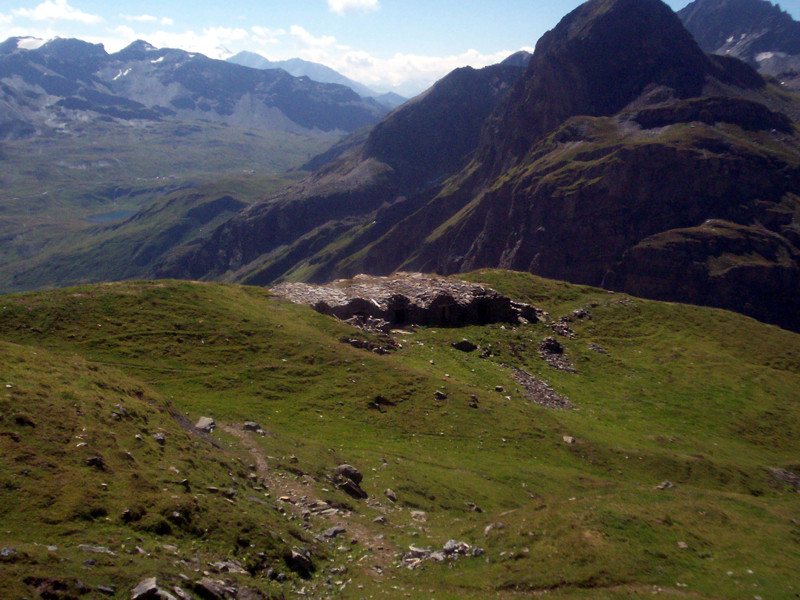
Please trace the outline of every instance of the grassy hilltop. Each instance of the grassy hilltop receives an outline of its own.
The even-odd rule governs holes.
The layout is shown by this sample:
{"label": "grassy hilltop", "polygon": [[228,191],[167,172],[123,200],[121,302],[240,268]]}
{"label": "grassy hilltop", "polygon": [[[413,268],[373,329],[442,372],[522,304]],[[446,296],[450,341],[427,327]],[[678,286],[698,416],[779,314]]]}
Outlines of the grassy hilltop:
{"label": "grassy hilltop", "polygon": [[[569,321],[574,338],[555,334],[549,323],[396,331],[397,351],[381,356],[339,341],[346,336],[386,343],[304,307],[290,304],[259,288],[191,282],[126,282],[0,297],[0,594],[4,598],[100,596],[129,598],[131,588],[148,576],[172,594],[176,585],[195,598],[202,578],[228,581],[241,597],[366,598],[513,598],[544,593],[553,598],[795,598],[800,591],[800,500],[786,472],[800,473],[800,336],[726,311],[649,301],[511,272],[483,271],[464,276],[546,310],[554,321],[585,307],[589,315]],[[545,382],[575,408],[557,411],[537,404],[513,375],[520,369]],[[401,559],[411,546],[440,551],[449,539],[469,543],[469,555],[443,561],[423,560],[412,570]],[[359,468],[368,499],[355,499],[336,488],[330,476],[341,462]],[[540,357],[538,345],[550,335],[564,345],[568,369],[556,369]],[[192,427],[201,415],[214,418],[218,427],[208,435]],[[450,346],[465,337],[481,348],[468,354]],[[309,555],[313,572],[292,558],[291,551]],[[228,574],[219,563],[230,560],[246,572]],[[241,429],[245,420],[259,423],[265,435]],[[346,530],[329,540],[322,535],[336,525]]]}

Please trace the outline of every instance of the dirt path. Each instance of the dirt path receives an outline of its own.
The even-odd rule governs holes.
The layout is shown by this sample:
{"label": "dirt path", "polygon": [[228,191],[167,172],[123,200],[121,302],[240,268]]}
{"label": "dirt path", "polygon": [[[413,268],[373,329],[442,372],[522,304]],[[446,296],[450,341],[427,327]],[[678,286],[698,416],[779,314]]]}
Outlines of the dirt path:
{"label": "dirt path", "polygon": [[[319,497],[315,488],[316,481],[308,475],[300,477],[284,472],[269,465],[268,458],[260,446],[257,433],[245,431],[233,425],[217,423],[219,427],[228,434],[236,438],[252,457],[258,478],[268,487],[273,498],[286,512],[308,523],[310,531],[318,537],[335,527],[342,527],[345,531],[330,542],[339,554],[347,553],[346,560],[351,568],[358,562],[358,568],[366,570],[378,582],[398,564],[398,548],[384,537],[390,525],[370,522],[367,526],[363,521],[364,517],[328,503]],[[350,553],[354,546],[366,553],[356,561]]]}

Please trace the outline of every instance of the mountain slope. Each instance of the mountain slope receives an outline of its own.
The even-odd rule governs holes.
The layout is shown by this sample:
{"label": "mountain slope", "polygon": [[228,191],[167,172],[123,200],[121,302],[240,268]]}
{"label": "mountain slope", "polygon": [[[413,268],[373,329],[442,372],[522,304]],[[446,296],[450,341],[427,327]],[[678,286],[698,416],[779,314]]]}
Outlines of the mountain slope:
{"label": "mountain slope", "polygon": [[800,88],[800,23],[794,21],[790,15],[766,0],[695,0],[677,13],[687,28],[706,52],[737,57],[758,68],[760,72],[778,77],[786,85],[795,89]]}
{"label": "mountain slope", "polygon": [[[650,597],[653,592],[708,600],[795,596],[800,544],[796,519],[800,410],[793,400],[800,381],[800,336],[724,311],[647,301],[516,273],[475,272],[468,277],[551,313],[539,322],[452,329],[418,327],[393,334],[398,348],[385,356],[356,348],[345,340],[388,342],[255,288],[170,281],[108,284],[0,298],[0,518],[3,522],[0,569],[4,593],[12,597],[131,597],[131,589],[148,576],[175,597],[210,598],[212,582],[232,590],[217,597],[262,598],[479,598],[531,595],[573,599]],[[518,378],[521,371],[566,398],[575,410],[546,409]],[[359,469],[367,499],[349,497],[335,485],[334,469],[343,462]],[[556,369],[539,355],[539,344],[554,336],[574,370]],[[468,543],[469,553],[424,558],[450,541]],[[217,427],[208,434],[193,427],[202,416],[214,418]],[[481,349],[468,354],[450,345],[467,337]],[[559,329],[572,337],[554,334],[554,321],[565,316]]]}
{"label": "mountain slope", "polygon": [[[233,270],[251,282],[267,282],[309,260],[309,252],[328,254],[326,247],[347,231],[366,227],[365,237],[355,234],[351,240],[358,248],[368,243],[399,218],[412,213],[434,193],[444,178],[467,162],[478,141],[483,120],[522,72],[521,68],[497,65],[479,70],[467,68],[454,71],[428,91],[395,110],[369,132],[360,132],[338,146],[322,161],[315,161],[318,171],[307,180],[241,214],[217,230],[209,241],[191,249],[177,261],[165,263],[157,273],[162,276],[220,277]],[[338,246],[353,250],[346,241]],[[320,260],[315,263],[326,268],[326,260]],[[321,272],[314,277],[325,278],[328,274]]]}

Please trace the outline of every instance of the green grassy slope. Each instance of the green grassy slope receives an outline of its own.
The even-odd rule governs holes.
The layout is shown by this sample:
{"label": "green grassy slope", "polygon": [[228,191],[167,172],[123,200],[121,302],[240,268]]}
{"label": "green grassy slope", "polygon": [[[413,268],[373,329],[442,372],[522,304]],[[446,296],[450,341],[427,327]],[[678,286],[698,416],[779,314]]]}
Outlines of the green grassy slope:
{"label": "green grassy slope", "polygon": [[[160,282],[112,284],[0,297],[0,546],[18,551],[0,560],[0,576],[13,596],[34,596],[37,585],[114,585],[120,599],[146,575],[191,592],[209,564],[230,556],[249,569],[248,575],[213,575],[272,595],[355,598],[486,598],[545,593],[554,598],[690,597],[695,598],[794,598],[799,591],[800,535],[798,495],[772,475],[771,468],[799,471],[800,336],[724,311],[647,301],[516,273],[485,271],[466,276],[547,310],[554,319],[587,306],[591,317],[571,320],[574,337],[557,336],[546,323],[397,332],[398,351],[383,357],[340,342],[342,335],[363,335],[331,319],[272,297],[264,289],[214,284]],[[451,538],[484,548],[484,555],[405,568],[398,557],[411,546],[439,549]],[[512,376],[512,368],[527,370],[573,402],[574,410],[556,411],[534,404]],[[362,470],[367,500],[350,499],[332,485],[329,475],[343,461]],[[548,335],[558,337],[577,372],[558,371],[539,357],[537,344]],[[309,548],[317,571],[308,581],[290,570],[283,557],[289,548]],[[350,513],[325,517],[308,508],[311,499],[326,501]],[[202,435],[188,425],[205,414],[220,424],[212,434]],[[338,523],[347,531],[331,543],[314,537]],[[483,349],[465,354],[449,346],[466,337]],[[239,430],[245,419],[259,422],[265,436]],[[80,550],[79,544],[108,547],[115,555]],[[86,465],[87,457],[102,455],[106,471]],[[285,583],[269,579],[268,569],[287,575]],[[397,492],[396,504],[383,495],[388,487]],[[162,448],[151,435],[167,434]]]}
{"label": "green grassy slope", "polygon": [[[158,124],[125,126],[97,121],[77,126],[69,132],[55,132],[34,139],[2,142],[0,149],[0,291],[7,292],[125,277],[108,264],[103,278],[88,279],[84,273],[60,274],[46,273],[40,265],[52,265],[52,256],[76,255],[64,264],[77,264],[87,272],[95,271],[94,266],[84,265],[80,255],[90,245],[94,254],[106,252],[98,224],[116,222],[129,215],[148,209],[171,194],[189,187],[233,187],[239,199],[251,202],[273,193],[284,172],[299,166],[338,140],[336,136],[250,131],[209,123],[182,123],[167,121]],[[159,222],[144,230],[142,234],[158,234]],[[136,260],[130,246],[122,261]]]}

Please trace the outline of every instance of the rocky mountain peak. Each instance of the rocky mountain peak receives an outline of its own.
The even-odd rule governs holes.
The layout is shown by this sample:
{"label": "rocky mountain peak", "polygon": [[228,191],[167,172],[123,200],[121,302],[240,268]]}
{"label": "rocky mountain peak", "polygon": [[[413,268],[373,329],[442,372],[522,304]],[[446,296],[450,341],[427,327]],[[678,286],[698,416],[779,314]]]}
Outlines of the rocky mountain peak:
{"label": "rocky mountain peak", "polygon": [[54,38],[41,46],[37,51],[41,55],[54,57],[65,62],[105,59],[108,55],[102,44],[92,44],[78,39],[70,38]]}
{"label": "rocky mountain peak", "polygon": [[660,0],[590,0],[567,15],[558,25],[539,40],[526,74],[487,124],[485,152],[492,154],[498,138],[503,137],[507,140],[500,153],[505,164],[509,156],[520,158],[535,140],[573,115],[600,116],[614,114],[639,96],[645,88],[655,84],[673,89],[677,97],[692,97],[700,94],[706,76],[712,69],[710,62],[672,10]]}
{"label": "rocky mountain peak", "polygon": [[114,58],[121,60],[143,60],[153,53],[158,51],[156,48],[144,40],[136,40],[123,49],[113,55]]}
{"label": "rocky mountain peak", "polygon": [[800,23],[793,20],[791,16],[776,5],[766,0],[695,0],[677,13],[704,51],[732,55],[754,63],[759,53],[766,52],[780,52],[792,55],[800,54]]}

